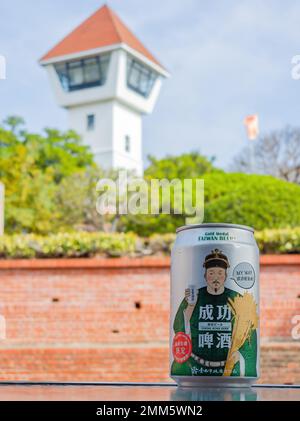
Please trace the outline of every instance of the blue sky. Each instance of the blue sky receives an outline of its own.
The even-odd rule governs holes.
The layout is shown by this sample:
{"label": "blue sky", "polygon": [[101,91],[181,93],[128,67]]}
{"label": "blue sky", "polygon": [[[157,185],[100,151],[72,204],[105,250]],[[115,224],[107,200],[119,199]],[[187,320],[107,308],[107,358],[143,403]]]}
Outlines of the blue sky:
{"label": "blue sky", "polygon": [[[172,76],[164,84],[160,97],[153,114],[144,118],[144,157],[149,154],[161,157],[167,154],[176,154],[196,150],[208,156],[216,156],[218,165],[226,169],[238,151],[247,143],[243,121],[245,115],[258,112],[262,133],[288,125],[300,126],[300,80],[296,81],[291,78],[291,58],[300,53],[300,1],[248,1],[157,0],[112,0],[108,3],[122,19],[167,68]],[[0,80],[0,120],[11,114],[18,114],[25,118],[29,130],[39,131],[44,127],[67,128],[66,112],[56,105],[45,71],[36,62],[46,51],[104,3],[100,0],[3,0],[0,4],[0,54],[5,56],[7,61],[7,80]]]}

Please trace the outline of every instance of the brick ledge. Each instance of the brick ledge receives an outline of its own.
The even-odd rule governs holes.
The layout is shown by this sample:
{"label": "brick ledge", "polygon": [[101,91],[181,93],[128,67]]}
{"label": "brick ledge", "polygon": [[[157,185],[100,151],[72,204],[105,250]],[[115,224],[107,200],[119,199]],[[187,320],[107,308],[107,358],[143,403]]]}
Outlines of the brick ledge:
{"label": "brick ledge", "polygon": [[[122,257],[120,258],[77,258],[35,259],[0,259],[0,269],[65,269],[88,268],[110,269],[131,268],[168,268],[170,265],[170,257],[146,257],[136,258]],[[284,255],[262,255],[260,259],[260,264],[263,266],[273,266],[300,265],[300,254]]]}
{"label": "brick ledge", "polygon": [[36,259],[4,259],[0,260],[0,269],[60,269],[93,268],[107,269],[132,268],[168,268],[170,265],[170,257],[148,257],[136,258],[122,257],[120,258],[76,258]]}

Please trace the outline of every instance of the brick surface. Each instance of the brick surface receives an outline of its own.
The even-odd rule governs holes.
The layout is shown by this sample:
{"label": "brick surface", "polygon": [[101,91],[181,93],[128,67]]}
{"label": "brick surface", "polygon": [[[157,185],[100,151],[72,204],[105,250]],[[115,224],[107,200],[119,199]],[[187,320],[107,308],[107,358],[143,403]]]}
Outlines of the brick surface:
{"label": "brick surface", "polygon": [[[169,292],[169,258],[144,259],[90,259],[27,261],[0,261],[0,273],[1,287],[0,298],[1,312],[6,320],[8,338],[0,343],[0,380],[138,381],[168,381]],[[262,347],[261,352],[262,372],[261,383],[300,383],[300,341],[291,338],[293,316],[300,315],[300,258],[293,256],[276,256],[282,258],[277,261],[275,256],[264,256],[261,262],[261,327]]]}

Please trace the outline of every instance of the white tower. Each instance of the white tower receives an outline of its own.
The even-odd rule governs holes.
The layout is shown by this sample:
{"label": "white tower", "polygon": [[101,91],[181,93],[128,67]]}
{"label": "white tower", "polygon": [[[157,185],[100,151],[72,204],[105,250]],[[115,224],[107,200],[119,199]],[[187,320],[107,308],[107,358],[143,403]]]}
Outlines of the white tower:
{"label": "white tower", "polygon": [[167,72],[153,56],[131,32],[109,7],[105,5],[97,11],[67,36],[44,56],[40,62],[47,70],[58,104],[68,110],[69,118],[69,126],[80,134],[85,144],[90,146],[99,165],[105,168],[124,168],[136,171],[139,176],[143,173],[142,150],[142,115],[152,112],[158,96],[163,78],[168,76]]}

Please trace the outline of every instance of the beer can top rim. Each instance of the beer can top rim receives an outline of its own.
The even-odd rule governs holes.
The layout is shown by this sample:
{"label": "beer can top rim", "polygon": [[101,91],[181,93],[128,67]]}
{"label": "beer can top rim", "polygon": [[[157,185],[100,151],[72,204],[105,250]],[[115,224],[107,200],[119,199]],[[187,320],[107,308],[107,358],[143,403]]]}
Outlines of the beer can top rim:
{"label": "beer can top rim", "polygon": [[225,223],[204,223],[202,224],[193,224],[182,226],[176,229],[176,233],[178,233],[185,230],[200,228],[229,228],[240,229],[248,231],[254,233],[254,228],[244,225]]}

